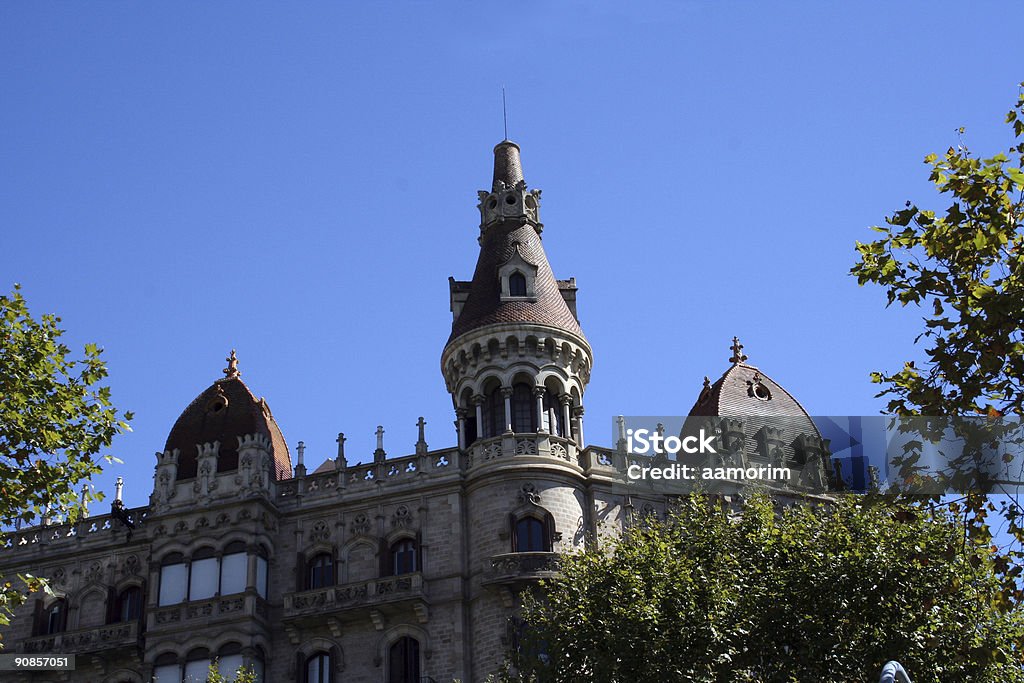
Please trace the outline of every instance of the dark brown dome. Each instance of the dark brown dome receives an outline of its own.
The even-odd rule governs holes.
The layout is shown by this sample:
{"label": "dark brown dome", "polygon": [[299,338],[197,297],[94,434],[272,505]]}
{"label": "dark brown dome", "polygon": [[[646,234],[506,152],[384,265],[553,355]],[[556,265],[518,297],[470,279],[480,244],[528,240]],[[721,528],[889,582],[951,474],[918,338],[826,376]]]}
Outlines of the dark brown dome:
{"label": "dark brown dome", "polygon": [[188,479],[196,476],[198,445],[219,441],[218,473],[238,468],[238,437],[250,434],[261,434],[271,441],[274,475],[278,480],[291,478],[291,462],[287,444],[265,400],[256,398],[236,374],[216,381],[189,404],[175,423],[167,439],[165,450],[179,449],[177,479]]}

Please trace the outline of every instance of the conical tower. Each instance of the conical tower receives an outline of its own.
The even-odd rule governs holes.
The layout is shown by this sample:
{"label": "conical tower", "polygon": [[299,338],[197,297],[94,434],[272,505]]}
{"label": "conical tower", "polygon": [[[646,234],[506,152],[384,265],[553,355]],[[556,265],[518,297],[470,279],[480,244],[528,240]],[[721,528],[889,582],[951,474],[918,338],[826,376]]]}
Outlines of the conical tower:
{"label": "conical tower", "polygon": [[545,434],[569,439],[578,448],[583,447],[582,401],[592,365],[592,352],[578,322],[575,309],[576,280],[556,280],[541,242],[540,189],[528,190],[523,176],[519,146],[505,139],[494,148],[494,170],[491,191],[480,191],[480,253],[471,282],[450,281],[452,332],[442,355],[442,371],[458,415],[460,449],[476,442],[506,434]]}

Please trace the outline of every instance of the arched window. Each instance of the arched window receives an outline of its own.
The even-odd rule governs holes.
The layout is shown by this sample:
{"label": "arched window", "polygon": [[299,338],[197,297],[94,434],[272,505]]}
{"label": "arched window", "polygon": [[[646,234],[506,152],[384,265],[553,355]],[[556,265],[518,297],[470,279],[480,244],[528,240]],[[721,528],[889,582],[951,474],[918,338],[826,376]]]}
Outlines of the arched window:
{"label": "arched window", "polygon": [[177,658],[173,653],[164,653],[156,658],[153,679],[154,683],[181,683],[182,677],[182,670]]}
{"label": "arched window", "polygon": [[51,605],[47,611],[45,623],[45,634],[48,635],[60,633],[65,630],[67,613],[66,603],[64,599],[59,599]]}
{"label": "arched window", "polygon": [[202,548],[194,553],[189,567],[189,587],[188,600],[200,600],[213,597],[219,590],[219,562],[212,548]]}
{"label": "arched window", "polygon": [[392,644],[389,650],[389,668],[388,683],[419,683],[420,679],[419,656],[419,644],[417,640],[407,635]]}
{"label": "arched window", "polygon": [[304,683],[331,683],[332,679],[331,674],[330,657],[328,653],[324,652],[318,652],[307,658],[305,669],[305,679]]}
{"label": "arched window", "polygon": [[227,681],[235,681],[237,671],[244,666],[244,662],[241,645],[238,643],[228,643],[221,647],[217,656],[217,661],[218,673]]}
{"label": "arched window", "polygon": [[178,604],[186,600],[188,593],[188,567],[184,561],[184,557],[176,552],[165,557],[162,562],[161,570],[158,602],[159,606]]}
{"label": "arched window", "polygon": [[527,294],[527,284],[526,277],[518,271],[513,273],[509,276],[509,296],[521,296],[525,297]]}
{"label": "arched window", "polygon": [[513,552],[550,552],[552,548],[548,524],[534,516],[527,516],[519,519],[515,522],[513,540]]}
{"label": "arched window", "polygon": [[521,382],[513,385],[512,401],[512,419],[513,431],[517,433],[529,433],[536,432],[536,403],[533,397],[533,389],[529,384]]}
{"label": "arched window", "polygon": [[565,437],[564,421],[563,408],[557,394],[548,387],[544,392],[543,407],[545,416],[546,428],[550,434]]}
{"label": "arched window", "polygon": [[414,540],[406,538],[397,541],[390,546],[390,558],[389,567],[393,575],[400,575],[419,571],[417,553],[417,547]]}
{"label": "arched window", "polygon": [[504,433],[506,427],[504,405],[504,398],[501,393],[501,388],[497,386],[486,394],[484,403],[482,407],[483,420],[485,428],[484,435],[485,438],[494,437]]}
{"label": "arched window", "polygon": [[184,683],[205,683],[208,676],[210,665],[210,656],[209,651],[205,648],[196,648],[189,652],[186,658],[184,670]]}
{"label": "arched window", "polygon": [[315,556],[309,561],[307,571],[306,589],[313,589],[326,587],[334,585],[334,566],[333,557],[328,553],[320,553]]}
{"label": "arched window", "polygon": [[248,560],[245,545],[237,541],[231,543],[225,548],[220,565],[220,595],[228,595],[245,592],[247,585],[247,574]]}
{"label": "arched window", "polygon": [[142,616],[143,598],[142,588],[136,586],[131,586],[122,591],[117,598],[117,604],[116,617],[118,621],[123,623],[137,620]]}

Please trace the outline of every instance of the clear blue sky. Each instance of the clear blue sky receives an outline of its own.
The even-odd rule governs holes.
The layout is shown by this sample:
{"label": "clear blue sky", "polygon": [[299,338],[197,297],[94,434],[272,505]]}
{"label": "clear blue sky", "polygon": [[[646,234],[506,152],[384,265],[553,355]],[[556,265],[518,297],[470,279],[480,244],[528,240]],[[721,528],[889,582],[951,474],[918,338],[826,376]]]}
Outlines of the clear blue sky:
{"label": "clear blue sky", "polygon": [[502,138],[500,85],[507,86],[510,137],[521,144],[527,183],[543,189],[544,243],[557,276],[578,278],[580,319],[596,355],[586,402],[588,440],[609,445],[613,414],[682,414],[693,404],[705,374],[715,378],[727,368],[729,340],[739,334],[753,363],[786,387],[814,414],[874,414],[883,407],[867,374],[913,357],[920,316],[912,310],[885,310],[882,291],[859,288],[847,272],[855,259],[853,244],[908,198],[938,208],[921,158],[955,144],[959,125],[970,148],[987,155],[1008,147],[1011,133],[1002,121],[1024,77],[1018,46],[1024,4],[982,2],[707,2],[2,3],[0,15],[0,290],[21,282],[33,311],[59,313],[75,348],[91,340],[105,347],[116,404],[137,413],[133,433],[117,439],[113,452],[126,462],[97,481],[104,489],[121,473],[129,506],[147,502],[155,457],[178,414],[222,370],[228,349],[237,348],[243,377],[254,392],[267,398],[290,444],[304,439],[311,467],[334,454],[336,432],[347,432],[350,461],[370,459],[375,425],[383,423],[390,455],[411,453],[417,416],[424,415],[431,448],[454,444],[453,413],[438,367],[450,326],[447,277],[470,278],[477,254],[476,190],[489,187],[492,146]]}

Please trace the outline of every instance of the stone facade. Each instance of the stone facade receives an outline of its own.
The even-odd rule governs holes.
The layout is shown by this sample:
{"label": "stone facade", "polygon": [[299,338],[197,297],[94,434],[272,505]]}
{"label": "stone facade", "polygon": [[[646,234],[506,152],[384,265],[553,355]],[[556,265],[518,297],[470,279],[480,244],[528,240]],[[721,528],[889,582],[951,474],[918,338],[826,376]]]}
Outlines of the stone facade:
{"label": "stone facade", "polygon": [[421,436],[413,454],[388,458],[380,432],[374,461],[350,466],[339,434],[338,457],[307,473],[300,443],[295,464],[268,407],[242,384],[233,353],[224,375],[185,409],[156,463],[149,506],[85,519],[75,524],[50,524],[8,534],[0,561],[0,576],[29,573],[49,577],[55,596],[32,596],[3,634],[9,653],[76,653],[77,670],[58,673],[5,673],[3,681],[73,681],[79,683],[135,683],[177,680],[212,658],[254,665],[270,683],[481,681],[500,668],[506,651],[515,645],[521,591],[557,571],[557,555],[619,533],[648,514],[663,515],[668,497],[639,484],[625,489],[621,475],[636,457],[626,453],[622,441],[612,449],[584,444],[583,400],[594,356],[576,318],[576,281],[555,279],[540,243],[539,190],[526,191],[517,146],[506,141],[496,146],[493,190],[481,192],[481,256],[472,282],[451,281],[452,335],[442,352],[441,371],[455,406],[459,443],[431,451]]}

